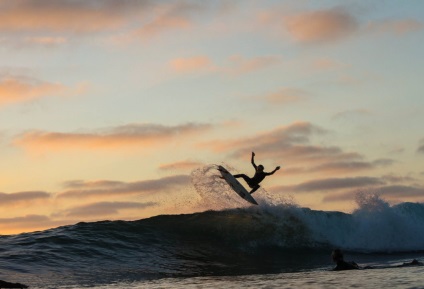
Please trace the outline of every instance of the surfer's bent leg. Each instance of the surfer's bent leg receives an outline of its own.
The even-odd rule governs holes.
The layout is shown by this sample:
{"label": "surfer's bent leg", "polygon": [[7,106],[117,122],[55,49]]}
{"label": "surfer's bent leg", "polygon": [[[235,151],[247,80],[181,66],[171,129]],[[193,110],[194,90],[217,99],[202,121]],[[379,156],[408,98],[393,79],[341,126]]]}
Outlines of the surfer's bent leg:
{"label": "surfer's bent leg", "polygon": [[251,180],[247,175],[243,174],[238,174],[233,176],[235,177],[233,178],[243,178],[245,182],[249,184],[251,181]]}
{"label": "surfer's bent leg", "polygon": [[260,188],[260,185],[255,185],[257,186],[254,186],[252,190],[251,189],[250,194],[252,194]]}

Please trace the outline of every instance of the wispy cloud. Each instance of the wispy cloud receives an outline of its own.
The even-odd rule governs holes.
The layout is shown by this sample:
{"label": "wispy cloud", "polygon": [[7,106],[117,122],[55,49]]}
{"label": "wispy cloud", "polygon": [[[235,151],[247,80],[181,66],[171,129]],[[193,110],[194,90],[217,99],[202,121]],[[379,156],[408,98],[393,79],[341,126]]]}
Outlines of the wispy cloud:
{"label": "wispy cloud", "polygon": [[262,96],[258,97],[259,98],[263,99],[271,104],[276,105],[281,105],[293,103],[305,100],[307,97],[307,93],[303,90],[294,88],[284,87],[275,92],[271,92]]}
{"label": "wispy cloud", "polygon": [[48,0],[41,1],[35,0],[20,0],[18,1],[0,1],[0,16],[2,20],[0,24],[0,31],[6,32],[29,31],[67,31],[79,33],[97,31],[120,27],[126,23],[128,17],[134,17],[144,9],[151,8],[152,1],[107,0],[76,1],[70,0],[60,0],[62,1]]}
{"label": "wispy cloud", "polygon": [[62,84],[48,82],[26,77],[0,76],[0,106],[12,103],[23,102],[50,96],[62,96],[72,94],[77,94],[83,92],[82,87],[70,88]]}
{"label": "wispy cloud", "polygon": [[337,191],[342,189],[359,188],[370,186],[375,186],[385,184],[381,179],[373,177],[354,177],[352,178],[333,178],[314,180],[304,182],[296,185],[288,186],[280,186],[272,188],[272,190],[287,192],[295,192],[300,193],[304,192],[325,191],[325,192],[332,191]]}
{"label": "wispy cloud", "polygon": [[214,65],[213,65],[211,60],[206,56],[192,56],[194,57],[183,58],[179,58],[173,59],[170,63],[170,65],[174,71],[182,73],[187,73],[203,71],[212,70]]}
{"label": "wispy cloud", "polygon": [[342,111],[334,115],[333,115],[332,119],[335,120],[350,119],[358,117],[363,117],[372,115],[372,114],[369,110],[365,109],[355,109],[351,110],[348,110]]}
{"label": "wispy cloud", "polygon": [[15,144],[29,150],[42,151],[76,149],[82,150],[105,149],[111,149],[134,146],[140,147],[142,145],[143,149],[160,145],[164,145],[173,140],[177,140],[183,141],[186,137],[195,135],[209,130],[212,126],[207,124],[202,124],[188,123],[188,124],[173,126],[167,126],[155,124],[131,124],[84,133],[67,133],[57,132],[35,131],[26,132],[14,140]]}
{"label": "wispy cloud", "polygon": [[201,55],[174,59],[169,62],[171,70],[179,73],[208,72],[212,72],[230,76],[238,76],[262,70],[281,62],[281,58],[278,56],[270,55],[251,57],[248,58],[241,55],[233,55],[224,60],[224,64],[219,64],[208,57],[209,56]]}
{"label": "wispy cloud", "polygon": [[[165,32],[186,29],[194,26],[194,22],[199,15],[205,16],[210,10],[219,11],[225,4],[211,5],[206,2],[184,1],[162,1],[142,0],[138,1],[126,0],[89,0],[85,1],[63,0],[59,1],[51,0],[40,1],[36,0],[20,0],[18,1],[0,1],[0,32],[3,32],[4,38],[1,42],[5,44],[24,47],[23,43],[39,45],[41,43],[51,45],[55,45],[72,42],[74,38],[87,40],[87,35],[104,37],[114,39],[120,43],[124,42],[150,39]],[[65,38],[66,42],[57,41]]]}
{"label": "wispy cloud", "polygon": [[159,169],[164,170],[191,170],[199,167],[205,164],[195,161],[185,160],[187,161],[182,161],[171,163],[163,164],[159,166]]}
{"label": "wispy cloud", "polygon": [[249,58],[245,58],[244,56],[240,55],[234,55],[229,58],[229,62],[225,67],[221,68],[221,70],[231,75],[240,75],[260,70],[273,65],[277,64],[281,61],[281,57],[272,55],[266,56],[261,56]]}
{"label": "wispy cloud", "polygon": [[358,20],[350,13],[344,9],[335,9],[313,11],[287,16],[285,20],[285,24],[288,31],[294,40],[301,43],[313,43],[330,42],[344,38],[350,35],[358,29]]}
{"label": "wispy cloud", "polygon": [[0,206],[6,206],[15,205],[20,203],[24,203],[33,202],[39,200],[45,200],[50,198],[50,194],[46,192],[40,191],[25,191],[27,192],[23,192],[9,193],[10,194],[0,192]]}
{"label": "wispy cloud", "polygon": [[55,214],[59,217],[61,215],[67,217],[84,217],[107,216],[119,214],[123,210],[139,209],[138,210],[150,207],[157,205],[156,203],[150,202],[145,203],[133,202],[98,202],[80,206],[74,207]]}
{"label": "wispy cloud", "polygon": [[424,23],[420,21],[413,19],[399,19],[397,20],[392,20],[372,21],[367,24],[366,27],[367,30],[379,33],[388,33],[400,36],[413,32],[418,31],[424,28]]}
{"label": "wispy cloud", "polygon": [[83,198],[103,196],[115,196],[144,194],[145,195],[157,193],[164,193],[186,186],[190,184],[190,177],[186,175],[177,175],[151,180],[146,180],[134,182],[122,182],[105,180],[97,181],[74,181],[65,183],[68,189],[68,190],[58,194],[57,198]]}
{"label": "wispy cloud", "polygon": [[[407,201],[408,197],[412,200],[418,200],[424,201],[424,188],[419,186],[399,185],[389,185],[385,186],[376,186],[371,188],[365,189],[361,189],[361,191],[376,194],[389,199],[400,199],[403,201]],[[350,191],[333,194],[326,195],[323,199],[324,202],[332,202],[352,200],[355,198],[355,194],[358,190],[354,191],[350,190]]]}
{"label": "wispy cloud", "polygon": [[290,163],[307,163],[311,164],[315,163],[359,160],[363,158],[360,154],[354,152],[350,153],[343,152],[341,148],[334,146],[318,146],[310,144],[312,136],[325,134],[326,130],[307,122],[299,122],[280,127],[270,131],[258,134],[256,136],[237,139],[235,140],[219,140],[206,143],[200,144],[201,147],[205,147],[217,152],[230,152],[232,157],[241,158],[249,155],[252,150],[261,154],[262,157]]}

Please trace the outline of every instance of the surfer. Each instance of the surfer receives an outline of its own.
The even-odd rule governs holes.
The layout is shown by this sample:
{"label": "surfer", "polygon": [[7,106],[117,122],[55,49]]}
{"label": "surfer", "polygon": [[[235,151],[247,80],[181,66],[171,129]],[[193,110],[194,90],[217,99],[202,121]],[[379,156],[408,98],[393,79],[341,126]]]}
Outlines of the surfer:
{"label": "surfer", "polygon": [[342,253],[340,249],[335,249],[332,253],[332,258],[335,263],[336,263],[336,267],[332,269],[334,270],[332,271],[349,270],[356,269],[360,269],[360,267],[354,262],[348,262],[344,261],[344,258]]}
{"label": "surfer", "polygon": [[12,283],[1,280],[0,281],[0,288],[28,288],[28,286],[20,283]]}
{"label": "surfer", "polygon": [[254,161],[255,154],[256,153],[252,152],[251,161],[252,164],[255,169],[255,175],[251,178],[244,174],[238,174],[233,176],[236,178],[243,178],[252,190],[251,189],[250,194],[252,194],[257,190],[261,187],[260,186],[259,183],[263,181],[263,180],[266,176],[273,175],[276,171],[280,169],[280,166],[278,166],[271,172],[264,172],[264,165],[258,165],[257,167]]}

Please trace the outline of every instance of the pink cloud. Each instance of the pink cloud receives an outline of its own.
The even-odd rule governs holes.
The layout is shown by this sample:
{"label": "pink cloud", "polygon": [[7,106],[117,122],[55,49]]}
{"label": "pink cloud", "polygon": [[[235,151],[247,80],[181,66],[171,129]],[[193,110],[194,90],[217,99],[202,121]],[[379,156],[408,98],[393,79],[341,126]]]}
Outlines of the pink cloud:
{"label": "pink cloud", "polygon": [[278,56],[271,56],[273,55],[265,56],[261,56],[249,58],[246,58],[240,55],[234,55],[229,58],[229,62],[227,66],[220,69],[231,75],[239,75],[248,73],[260,70],[279,63],[281,62],[281,58]]}
{"label": "pink cloud", "polygon": [[50,194],[46,192],[40,191],[27,191],[25,192],[19,192],[7,194],[8,193],[1,193],[0,191],[0,206],[7,206],[16,205],[22,203],[34,202],[40,200],[46,200],[50,198]]}
{"label": "pink cloud", "polygon": [[288,31],[294,40],[303,43],[315,43],[333,41],[341,39],[346,37],[353,33],[357,29],[358,25],[356,18],[345,10],[339,9],[331,9],[327,10],[312,11],[286,17],[285,24]]}
{"label": "pink cloud", "polygon": [[128,21],[128,17],[134,17],[143,9],[151,7],[150,1],[107,0],[101,1],[83,1],[61,0],[62,1],[48,0],[41,1],[33,0],[21,0],[19,1],[1,1],[0,4],[0,31],[12,32],[23,31],[60,31],[83,32],[89,32],[121,27]]}
{"label": "pink cloud", "polygon": [[137,209],[138,210],[150,207],[157,205],[156,203],[148,202],[150,203],[128,202],[96,202],[98,203],[93,203],[85,205],[75,207],[65,210],[62,212],[56,213],[57,216],[62,215],[69,217],[86,217],[103,216],[107,216],[119,214],[123,210],[133,210]]}
{"label": "pink cloud", "polygon": [[0,79],[0,106],[11,103],[22,102],[40,98],[48,96],[60,95],[64,95],[70,92],[70,89],[65,86],[61,84],[55,83],[51,83],[38,80],[21,77],[4,77]]}
{"label": "pink cloud", "polygon": [[237,139],[215,140],[200,144],[199,147],[208,149],[221,154],[226,153],[231,157],[237,159],[250,157],[251,151],[255,151],[261,159],[270,159],[282,166],[282,172],[286,174],[313,174],[320,173],[343,174],[386,167],[394,163],[393,159],[379,159],[372,161],[364,160],[364,156],[357,152],[346,152],[340,147],[334,146],[318,145],[312,144],[312,139],[316,136],[325,135],[327,131],[308,122],[298,122],[286,126],[282,126],[272,130],[248,137],[244,137]]}
{"label": "pink cloud", "polygon": [[185,73],[196,72],[204,70],[210,70],[214,66],[213,65],[210,59],[206,56],[196,56],[192,57],[184,58],[179,58],[175,59],[170,62],[170,65],[174,71],[179,72]]}
{"label": "pink cloud", "polygon": [[306,98],[307,93],[304,91],[300,89],[292,88],[285,87],[275,92],[272,92],[267,94],[262,97],[260,97],[264,99],[268,102],[275,105],[278,104],[288,104],[305,100]]}
{"label": "pink cloud", "polygon": [[154,124],[132,124],[85,133],[67,133],[39,131],[32,131],[25,133],[14,140],[15,144],[29,150],[42,151],[46,152],[54,150],[67,150],[72,149],[85,150],[112,149],[126,147],[148,148],[155,147],[159,145],[166,145],[169,141],[178,139],[183,140],[189,136],[193,137],[197,134],[204,132],[210,129],[212,125],[188,123],[188,124],[173,126],[166,126]]}
{"label": "pink cloud", "polygon": [[296,185],[288,186],[282,186],[274,187],[273,190],[279,191],[290,192],[294,192],[299,193],[303,192],[326,191],[324,192],[333,191],[337,191],[343,189],[360,188],[368,186],[372,186],[381,185],[385,183],[378,178],[370,177],[354,177],[352,178],[333,178],[314,180],[307,181]]}
{"label": "pink cloud", "polygon": [[192,161],[186,160],[188,161],[183,161],[171,163],[164,164],[160,165],[159,169],[164,170],[191,170],[199,167],[205,164],[196,161]]}
{"label": "pink cloud", "polygon": [[423,29],[424,23],[413,19],[401,19],[399,20],[391,20],[375,21],[368,23],[366,28],[373,31],[380,33],[391,33],[399,36],[403,35]]}
{"label": "pink cloud", "polygon": [[65,185],[70,189],[58,194],[58,198],[83,198],[104,196],[116,196],[144,194],[152,194],[161,192],[165,192],[189,185],[190,183],[190,177],[186,175],[178,175],[161,178],[162,179],[147,180],[132,182],[121,182],[104,180],[91,182],[77,181],[67,182]]}

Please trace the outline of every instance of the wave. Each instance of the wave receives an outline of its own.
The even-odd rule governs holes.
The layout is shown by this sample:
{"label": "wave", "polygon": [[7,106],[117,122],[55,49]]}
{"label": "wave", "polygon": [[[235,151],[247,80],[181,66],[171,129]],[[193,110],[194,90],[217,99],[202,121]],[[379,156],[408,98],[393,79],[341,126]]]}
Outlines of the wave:
{"label": "wave", "polygon": [[[208,194],[208,189],[201,190],[200,183],[208,181],[205,177],[196,183],[203,194],[202,202],[213,200],[210,205],[215,209],[196,213],[176,215],[162,215],[136,221],[105,221],[75,224],[39,232],[0,237],[0,271],[4,274],[29,273],[39,275],[44,273],[79,280],[87,280],[89,274],[95,284],[116,280],[120,276],[130,279],[157,278],[163,276],[223,275],[234,274],[268,273],[316,268],[328,263],[331,250],[336,247],[355,253],[387,254],[397,252],[424,252],[424,203],[402,203],[392,206],[376,195],[357,195],[358,209],[351,213],[320,211],[299,207],[288,198],[276,200],[267,196],[267,192],[261,192],[258,206],[249,206],[242,202],[238,208],[234,208],[233,193],[225,197]],[[204,186],[216,193],[227,194],[209,185]]]}

